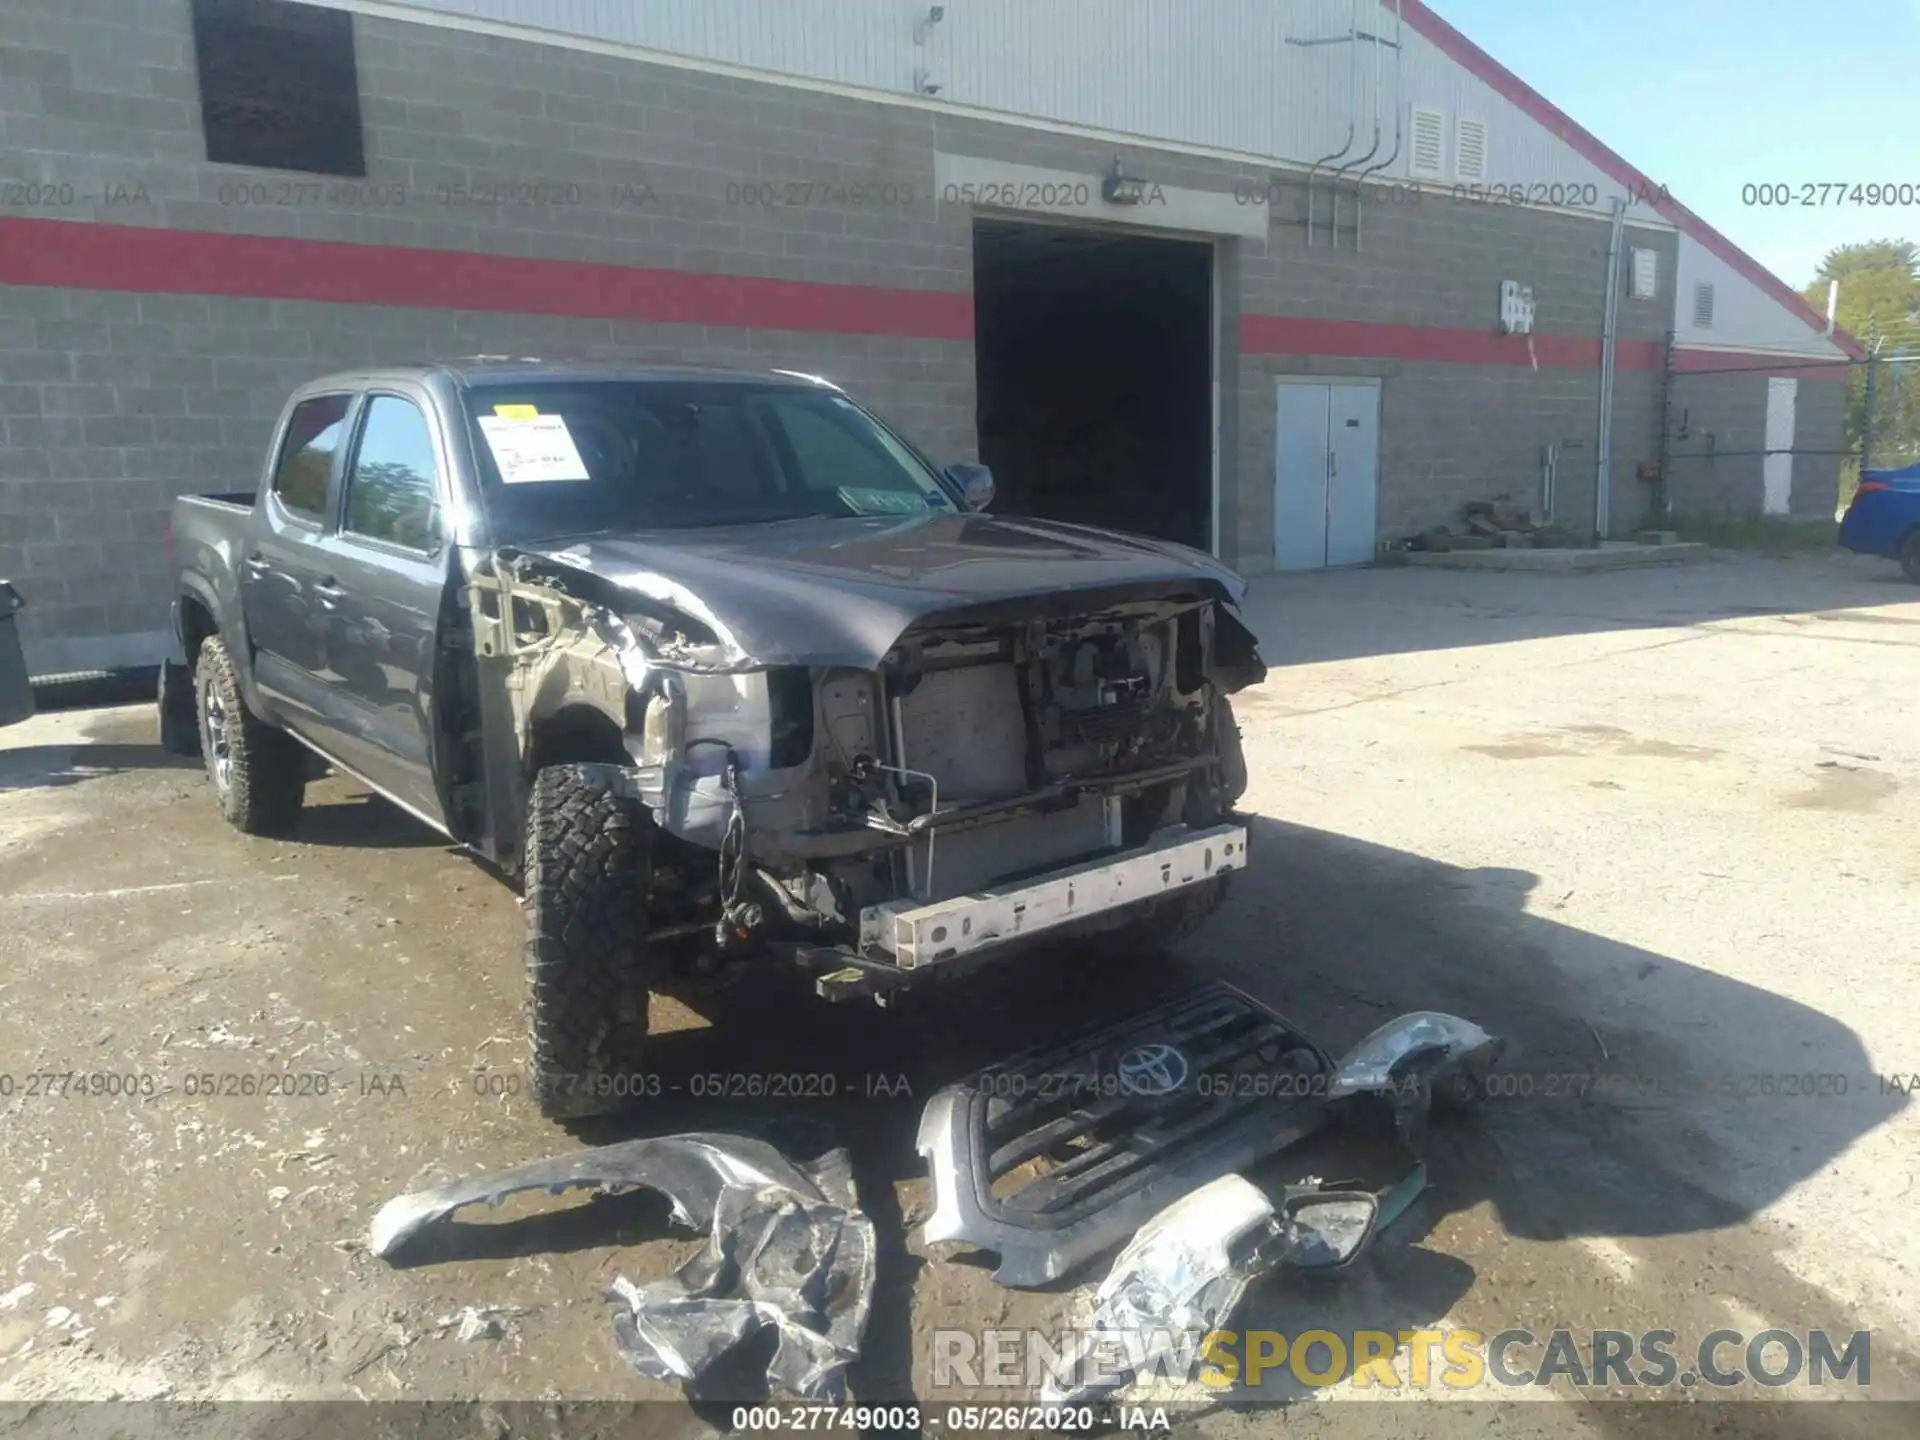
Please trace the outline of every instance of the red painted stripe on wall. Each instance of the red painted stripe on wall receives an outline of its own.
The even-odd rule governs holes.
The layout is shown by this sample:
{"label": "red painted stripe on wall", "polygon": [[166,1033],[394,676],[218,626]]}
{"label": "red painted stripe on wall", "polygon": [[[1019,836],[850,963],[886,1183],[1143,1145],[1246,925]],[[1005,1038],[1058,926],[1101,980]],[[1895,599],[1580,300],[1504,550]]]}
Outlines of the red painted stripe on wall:
{"label": "red painted stripe on wall", "polygon": [[[828,284],[342,242],[107,225],[46,219],[0,218],[0,284],[638,320],[647,322],[968,341],[973,337],[972,293]],[[1525,338],[1486,330],[1247,314],[1240,319],[1242,353],[1527,367],[1597,370],[1601,345],[1596,337],[1535,334],[1531,356]],[[1745,363],[1774,375],[1842,376],[1846,367],[1787,362],[1761,353],[1677,351],[1678,370],[1730,369]],[[1657,342],[1628,340],[1617,345],[1618,369],[1657,372],[1662,362]]]}
{"label": "red painted stripe on wall", "polygon": [[1854,367],[1848,360],[1837,358],[1829,360],[1771,355],[1764,352],[1737,352],[1676,349],[1674,367],[1676,373],[1712,372],[1730,374],[1751,372],[1771,377],[1838,381],[1846,379]]}
{"label": "red painted stripe on wall", "polygon": [[966,341],[973,336],[973,296],[969,293],[805,282],[356,243],[121,226],[43,219],[0,218],[0,284],[292,300],[634,320],[649,322]]}
{"label": "red painted stripe on wall", "polygon": [[[1598,370],[1602,346],[1598,338],[1536,333],[1529,352],[1528,337],[1466,328],[1330,320],[1287,316],[1245,315],[1240,319],[1242,353],[1398,360],[1431,363],[1533,367]],[[1616,343],[1616,369],[1630,371],[1658,371],[1661,366],[1661,349],[1656,341],[1623,340]]]}

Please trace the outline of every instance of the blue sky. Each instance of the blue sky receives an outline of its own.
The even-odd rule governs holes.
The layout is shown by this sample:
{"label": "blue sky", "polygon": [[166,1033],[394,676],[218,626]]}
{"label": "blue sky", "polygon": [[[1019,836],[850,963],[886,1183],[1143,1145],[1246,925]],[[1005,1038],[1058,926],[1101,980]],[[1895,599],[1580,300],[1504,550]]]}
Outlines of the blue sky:
{"label": "blue sky", "polygon": [[1920,82],[1920,0],[1444,0],[1427,0],[1447,21],[1794,287],[1804,286],[1829,248],[1845,243],[1886,237],[1920,240],[1920,204],[1904,208],[1754,206],[1742,203],[1742,187],[1748,183],[1893,182],[1920,189],[1920,128],[1911,99]]}

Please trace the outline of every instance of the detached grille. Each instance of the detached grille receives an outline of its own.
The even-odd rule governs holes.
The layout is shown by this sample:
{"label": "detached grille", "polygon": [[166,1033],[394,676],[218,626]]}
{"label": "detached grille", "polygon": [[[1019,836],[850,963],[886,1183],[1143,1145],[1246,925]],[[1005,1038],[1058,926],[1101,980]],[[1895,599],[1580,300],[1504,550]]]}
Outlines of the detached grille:
{"label": "detached grille", "polygon": [[1278,1016],[1230,987],[1215,985],[1081,1038],[989,1069],[964,1084],[972,1096],[978,1203],[983,1211],[1030,1229],[1063,1226],[1118,1202],[1172,1171],[1222,1162],[1230,1169],[1316,1129],[1325,1109],[1325,1084],[1332,1067],[1326,1055]]}

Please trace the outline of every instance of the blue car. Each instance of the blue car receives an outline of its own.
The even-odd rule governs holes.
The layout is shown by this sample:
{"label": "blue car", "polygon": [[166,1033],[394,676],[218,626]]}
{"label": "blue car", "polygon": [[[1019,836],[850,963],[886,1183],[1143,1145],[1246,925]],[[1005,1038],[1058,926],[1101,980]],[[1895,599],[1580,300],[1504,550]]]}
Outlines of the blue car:
{"label": "blue car", "polygon": [[1897,470],[1870,470],[1863,472],[1861,483],[1843,519],[1838,538],[1841,547],[1858,553],[1899,560],[1906,578],[1920,585],[1920,464]]}

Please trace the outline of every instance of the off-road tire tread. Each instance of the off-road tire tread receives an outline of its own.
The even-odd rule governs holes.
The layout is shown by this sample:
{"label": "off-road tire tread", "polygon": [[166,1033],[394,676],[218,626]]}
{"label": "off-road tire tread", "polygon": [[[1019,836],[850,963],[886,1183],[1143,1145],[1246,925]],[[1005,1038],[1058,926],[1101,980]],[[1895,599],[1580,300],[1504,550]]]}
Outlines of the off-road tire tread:
{"label": "off-road tire tread", "polygon": [[1221,760],[1221,797],[1228,809],[1236,805],[1244,795],[1249,782],[1249,775],[1241,731],[1228,696],[1216,692],[1214,722],[1220,728],[1218,743]]}
{"label": "off-road tire tread", "polygon": [[529,1086],[543,1114],[554,1119],[577,1119],[627,1108],[642,1083],[647,1017],[645,886],[650,822],[640,802],[611,792],[594,766],[562,765],[541,769],[530,791],[522,861],[528,991]]}
{"label": "off-road tire tread", "polygon": [[295,828],[303,804],[309,753],[289,735],[255,716],[243,701],[233,660],[219,636],[209,636],[202,642],[195,669],[195,722],[212,785],[212,750],[204,731],[204,706],[200,686],[217,687],[227,718],[231,782],[224,797],[213,787],[224,817],[241,832],[258,837],[286,836]]}
{"label": "off-road tire tread", "polygon": [[1229,871],[1185,888],[1171,896],[1153,903],[1140,918],[1127,925],[1120,935],[1127,946],[1142,953],[1154,953],[1170,947],[1196,932],[1226,902],[1231,876]]}

